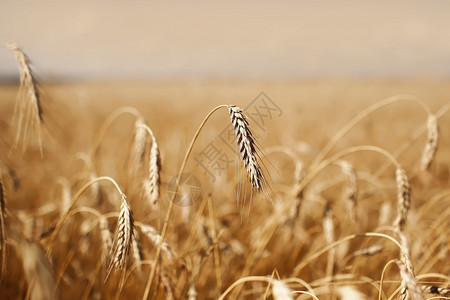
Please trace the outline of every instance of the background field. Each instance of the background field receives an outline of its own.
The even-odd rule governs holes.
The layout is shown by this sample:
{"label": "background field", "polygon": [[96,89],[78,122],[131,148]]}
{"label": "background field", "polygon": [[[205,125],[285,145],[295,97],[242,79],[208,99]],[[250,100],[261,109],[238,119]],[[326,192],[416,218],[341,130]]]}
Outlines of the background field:
{"label": "background field", "polygon": [[[335,241],[354,233],[381,232],[398,239],[391,226],[397,212],[397,194],[393,164],[380,174],[375,173],[387,161],[382,156],[368,152],[357,153],[344,157],[355,167],[358,189],[356,224],[349,219],[345,201],[346,178],[337,166],[329,166],[307,186],[299,214],[290,219],[291,213],[278,215],[284,205],[295,205],[294,191],[296,184],[292,159],[281,153],[271,153],[271,146],[287,147],[308,167],[315,156],[341,127],[363,109],[390,96],[408,94],[421,98],[434,113],[450,103],[450,82],[445,80],[349,81],[192,81],[144,83],[41,84],[43,119],[43,157],[33,145],[22,155],[17,151],[11,151],[13,132],[9,126],[19,86],[3,85],[0,89],[1,117],[0,160],[14,172],[19,184],[14,190],[3,171],[7,201],[7,227],[11,242],[25,237],[30,244],[48,248],[48,232],[59,218],[63,195],[60,182],[64,177],[72,195],[88,180],[82,170],[113,177],[127,194],[136,221],[152,225],[159,232],[168,205],[167,184],[177,174],[184,154],[195,131],[206,114],[217,105],[231,103],[245,108],[262,90],[282,111],[282,115],[267,120],[264,132],[253,124],[272,191],[272,200],[264,194],[253,196],[250,215],[240,209],[236,197],[237,183],[234,164],[214,183],[195,162],[194,158],[229,125],[229,118],[225,110],[219,111],[209,120],[195,146],[186,169],[199,179],[204,196],[187,208],[175,206],[168,230],[167,243],[175,254],[172,261],[163,256],[158,298],[187,298],[189,286],[195,288],[199,299],[215,299],[239,278],[251,275],[270,276],[274,271],[294,290],[306,290],[302,282],[287,278],[300,278],[308,283],[320,299],[353,299],[343,285],[358,290],[369,299],[377,299],[382,269],[389,260],[401,256],[394,243],[382,238],[357,238],[335,249],[332,273],[334,277],[326,279],[329,256],[325,254],[315,258],[295,274],[296,267],[329,243],[324,235],[323,217],[326,204],[331,206]],[[412,144],[397,158],[412,180],[412,204],[406,231],[415,271],[423,285],[448,287],[449,211],[450,122],[448,112],[439,119],[440,133],[439,149],[429,172],[420,172],[418,167],[426,139],[426,131],[414,140],[414,132],[427,122],[427,114],[420,106],[408,101],[401,101],[372,113],[339,141],[332,153],[357,145],[375,145],[394,153],[405,141]],[[104,285],[105,263],[97,275],[93,270],[102,253],[95,224],[86,234],[84,229],[97,219],[91,214],[80,213],[69,220],[59,236],[51,257],[51,278],[32,273],[22,277],[20,247],[8,246],[8,272],[2,287],[2,298],[7,299],[45,288],[53,279],[58,281],[56,295],[65,299],[80,299],[92,281],[89,298],[110,299],[117,291],[117,277],[111,277]],[[119,118],[106,133],[98,155],[90,167],[74,159],[79,152],[88,153],[101,124],[110,113],[121,106],[132,106],[138,109],[154,132],[160,147],[162,166],[160,211],[154,210],[142,196],[140,185],[143,172],[132,176],[124,166],[127,149],[132,138],[135,118],[129,115]],[[76,206],[94,208],[103,214],[119,211],[118,196],[109,184],[101,183],[101,197],[87,192]],[[132,271],[120,295],[124,299],[141,299],[151,269],[144,265],[142,273]],[[267,283],[254,282],[241,285],[239,298],[264,298]],[[386,274],[382,298],[387,299],[401,283],[398,269],[391,265]],[[153,260],[156,246],[142,235],[142,260]],[[373,245],[383,246],[381,253],[367,257],[353,257],[354,251]],[[186,250],[190,230],[194,233],[191,246]],[[210,193],[215,214],[206,203]],[[41,278],[33,286],[28,280],[34,276]],[[111,216],[109,222],[113,230],[117,219]],[[136,261],[129,259],[128,268]],[[140,168],[146,169],[147,159]],[[232,151],[222,147],[232,157]]]}

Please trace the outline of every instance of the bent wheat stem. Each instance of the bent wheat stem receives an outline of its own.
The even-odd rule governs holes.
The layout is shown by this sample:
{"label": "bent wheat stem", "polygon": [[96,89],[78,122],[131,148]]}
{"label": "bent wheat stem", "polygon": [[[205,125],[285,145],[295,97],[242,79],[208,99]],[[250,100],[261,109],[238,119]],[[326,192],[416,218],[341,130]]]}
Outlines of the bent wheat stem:
{"label": "bent wheat stem", "polygon": [[339,130],[329,141],[325,146],[319,153],[315,158],[311,164],[311,166],[315,166],[326,157],[326,156],[334,147],[339,140],[344,136],[355,126],[362,120],[370,114],[381,108],[396,102],[401,101],[410,101],[415,103],[419,105],[426,111],[427,115],[431,114],[430,110],[423,100],[409,95],[397,95],[378,102],[365,109],[360,112],[352,119]]}

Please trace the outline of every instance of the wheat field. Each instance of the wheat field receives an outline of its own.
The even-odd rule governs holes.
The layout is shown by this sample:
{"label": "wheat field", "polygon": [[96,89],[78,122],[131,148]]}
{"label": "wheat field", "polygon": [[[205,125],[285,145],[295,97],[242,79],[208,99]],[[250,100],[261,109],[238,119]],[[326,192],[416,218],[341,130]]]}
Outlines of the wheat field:
{"label": "wheat field", "polygon": [[34,83],[34,78],[24,78],[24,82],[0,86],[1,231],[2,277],[0,299],[397,299],[449,299],[450,174],[450,90],[448,81],[415,80],[403,81],[234,81],[93,83]]}

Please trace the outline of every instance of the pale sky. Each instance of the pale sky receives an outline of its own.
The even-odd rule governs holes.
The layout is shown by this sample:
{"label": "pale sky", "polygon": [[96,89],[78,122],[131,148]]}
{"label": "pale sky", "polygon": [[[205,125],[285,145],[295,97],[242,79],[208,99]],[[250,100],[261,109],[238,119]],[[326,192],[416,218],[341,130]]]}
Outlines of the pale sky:
{"label": "pale sky", "polygon": [[390,0],[364,1],[349,0],[337,1],[171,1],[123,1],[115,0],[45,1],[0,0],[0,78],[16,77],[18,73],[13,55],[4,47],[5,43],[13,41],[21,45],[33,62],[38,75],[46,79],[110,80],[199,79],[222,78],[229,79],[316,78],[327,77],[350,78],[391,78],[450,77],[450,0],[422,1],[394,1]]}

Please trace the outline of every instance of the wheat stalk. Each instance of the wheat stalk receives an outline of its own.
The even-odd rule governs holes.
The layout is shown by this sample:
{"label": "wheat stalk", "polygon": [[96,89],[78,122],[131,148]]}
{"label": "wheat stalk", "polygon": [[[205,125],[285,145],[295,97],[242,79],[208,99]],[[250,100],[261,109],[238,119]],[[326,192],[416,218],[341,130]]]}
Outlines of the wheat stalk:
{"label": "wheat stalk", "polygon": [[135,131],[133,143],[131,150],[131,169],[134,173],[138,170],[143,160],[143,156],[145,151],[146,133],[145,126],[144,128],[145,122],[143,117],[138,117],[135,123]]}
{"label": "wheat stalk", "polygon": [[347,205],[349,218],[354,221],[356,221],[356,211],[357,199],[358,189],[355,170],[352,164],[347,161],[340,160],[337,163],[340,167],[343,173],[346,177],[347,183],[346,189],[344,193],[344,197],[346,201]]}
{"label": "wheat stalk", "polygon": [[438,147],[439,135],[439,127],[437,119],[434,114],[430,114],[427,121],[427,130],[428,132],[427,136],[427,140],[422,156],[420,165],[420,169],[423,171],[427,170],[430,168],[432,161],[435,156]]}
{"label": "wheat stalk", "polygon": [[130,248],[134,231],[133,216],[131,209],[128,203],[124,194],[122,194],[122,201],[121,208],[118,219],[118,223],[116,231],[115,238],[111,252],[112,256],[111,262],[108,268],[107,274],[109,275],[112,270],[120,270],[124,268],[130,251]]}
{"label": "wheat stalk", "polygon": [[397,193],[398,208],[397,217],[394,222],[394,226],[401,232],[403,232],[405,226],[407,221],[407,216],[410,208],[411,202],[411,186],[408,177],[406,173],[401,167],[397,167],[396,171]]}
{"label": "wheat stalk", "polygon": [[[414,278],[414,268],[411,260],[411,256],[410,254],[408,241],[406,237],[403,233],[399,232],[400,241],[401,247],[401,260],[406,268],[408,273],[412,275]],[[409,291],[408,293],[408,288],[405,281],[402,281],[400,295],[401,299],[408,299]]]}
{"label": "wheat stalk", "polygon": [[144,194],[147,200],[154,209],[158,206],[158,201],[160,197],[160,184],[161,162],[160,153],[158,144],[155,136],[152,130],[145,124],[139,124],[139,130],[142,129],[148,133],[151,137],[151,144],[149,161],[148,176],[149,177],[145,178],[142,186]]}
{"label": "wheat stalk", "polygon": [[423,295],[421,287],[418,281],[403,262],[397,259],[395,261],[398,266],[400,270],[400,274],[402,279],[402,286],[406,287],[402,291],[400,295],[400,299],[404,300],[408,299],[415,300],[423,300],[425,299]]}
{"label": "wheat stalk", "polygon": [[247,120],[245,116],[240,108],[236,106],[229,105],[228,107],[231,120],[233,126],[235,131],[236,141],[249,178],[253,188],[254,188],[258,191],[262,190],[262,185],[265,181],[260,167],[258,162],[254,139]]}
{"label": "wheat stalk", "polygon": [[[138,222],[136,222],[136,225],[147,238],[156,246],[157,246],[161,243],[162,237],[160,233],[153,227],[149,225]],[[166,255],[169,261],[173,261],[174,253],[166,241],[165,240],[162,244],[161,248],[162,250]]]}
{"label": "wheat stalk", "polygon": [[21,149],[23,153],[32,138],[36,138],[38,143],[39,148],[42,154],[41,132],[42,112],[40,104],[40,96],[37,87],[35,78],[30,67],[30,60],[18,45],[14,43],[7,43],[6,45],[14,54],[20,70],[20,84],[19,91],[13,115],[13,125],[16,129],[15,139],[13,148],[17,148],[21,144]]}

